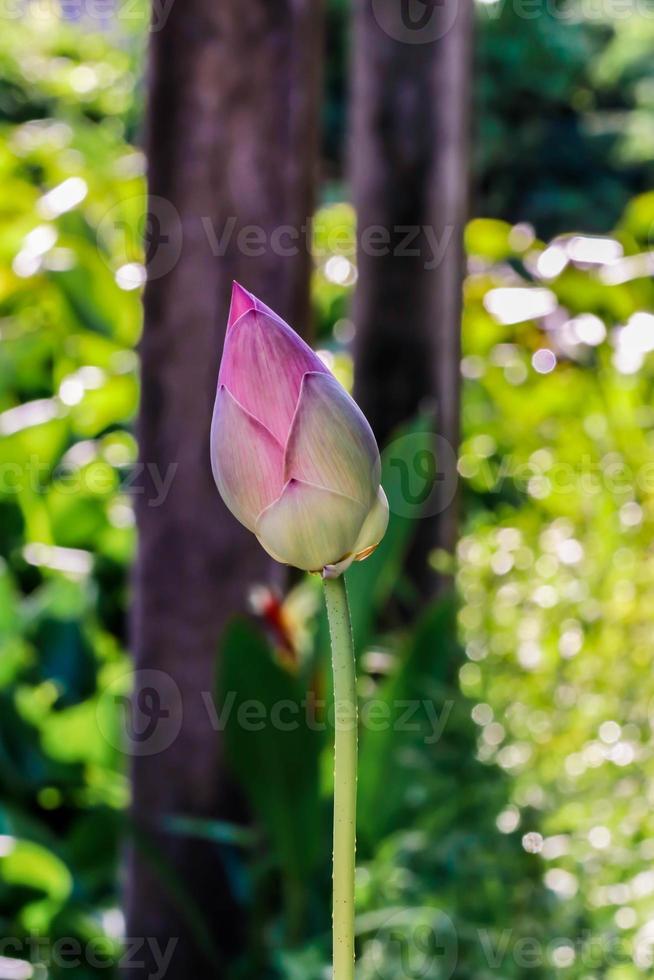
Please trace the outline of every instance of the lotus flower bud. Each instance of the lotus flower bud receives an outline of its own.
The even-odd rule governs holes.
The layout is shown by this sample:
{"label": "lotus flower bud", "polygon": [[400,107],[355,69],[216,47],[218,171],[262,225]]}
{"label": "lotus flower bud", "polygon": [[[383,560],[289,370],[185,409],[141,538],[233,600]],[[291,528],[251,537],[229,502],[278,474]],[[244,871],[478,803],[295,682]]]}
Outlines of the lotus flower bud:
{"label": "lotus flower bud", "polygon": [[281,318],[238,284],[234,285],[211,431],[211,459],[214,478],[223,500],[234,516],[255,534],[266,551],[279,562],[330,576],[338,575],[353,561],[367,557],[383,537],[388,523],[388,504],[380,482],[380,457],[372,431],[360,409],[319,358]]}

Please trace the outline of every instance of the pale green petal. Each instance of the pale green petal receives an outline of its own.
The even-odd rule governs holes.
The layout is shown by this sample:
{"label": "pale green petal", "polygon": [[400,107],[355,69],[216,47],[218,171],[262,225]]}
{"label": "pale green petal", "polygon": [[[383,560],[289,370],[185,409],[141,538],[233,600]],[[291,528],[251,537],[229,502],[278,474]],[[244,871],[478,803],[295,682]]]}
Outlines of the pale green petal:
{"label": "pale green petal", "polygon": [[357,501],[338,493],[297,480],[289,480],[280,497],[261,514],[255,529],[258,539],[267,552],[278,561],[307,571],[319,571],[325,566],[337,563],[352,551],[364,519],[365,510]]}
{"label": "pale green petal", "polygon": [[382,487],[380,485],[376,500],[373,506],[365,520],[357,539],[354,549],[355,558],[359,560],[365,557],[377,546],[384,536],[389,522],[389,507],[387,498]]}
{"label": "pale green petal", "polygon": [[309,373],[304,377],[296,411],[286,445],[285,462],[285,479],[293,478],[332,490],[358,500],[367,511],[379,485],[380,459],[374,436],[366,419],[356,404],[332,375]]}

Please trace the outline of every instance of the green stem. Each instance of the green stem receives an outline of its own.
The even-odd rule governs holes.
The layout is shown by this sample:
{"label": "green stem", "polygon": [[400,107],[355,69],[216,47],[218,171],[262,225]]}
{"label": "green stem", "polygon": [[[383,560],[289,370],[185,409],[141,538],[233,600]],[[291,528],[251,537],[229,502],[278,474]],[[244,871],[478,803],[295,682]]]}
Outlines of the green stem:
{"label": "green stem", "polygon": [[357,705],[355,663],[352,633],[346,589],[343,576],[333,579],[324,579],[324,585],[332,648],[333,677],[335,714],[333,859],[333,980],[354,980],[354,889],[356,834],[357,752]]}

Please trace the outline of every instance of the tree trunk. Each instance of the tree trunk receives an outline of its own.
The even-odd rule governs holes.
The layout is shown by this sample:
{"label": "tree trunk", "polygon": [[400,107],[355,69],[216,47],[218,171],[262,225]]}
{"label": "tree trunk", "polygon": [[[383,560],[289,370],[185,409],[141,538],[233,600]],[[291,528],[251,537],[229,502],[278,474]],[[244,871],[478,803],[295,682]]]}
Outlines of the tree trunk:
{"label": "tree trunk", "polygon": [[[131,722],[135,731],[132,772],[134,841],[128,856],[126,894],[127,936],[147,938],[135,958],[143,963],[143,970],[125,969],[129,977],[156,975],[156,942],[163,950],[176,943],[166,980],[224,976],[224,965],[242,943],[244,928],[235,906],[219,848],[161,831],[169,815],[233,818],[236,803],[223,768],[220,739],[206,694],[213,691],[217,646],[226,619],[246,606],[250,584],[271,578],[271,566],[256,540],[233,519],[220,500],[209,469],[209,429],[232,280],[237,279],[300,329],[307,324],[310,257],[304,241],[312,212],[316,155],[321,23],[314,0],[219,0],[189,0],[171,5],[164,26],[153,24],[149,70],[149,199],[146,231],[148,275],[142,345],[142,398],[138,434],[146,488],[137,503],[139,538],[132,635],[136,672]],[[167,494],[159,502],[155,477],[173,477]]]}
{"label": "tree trunk", "polygon": [[399,424],[414,417],[419,410],[436,411],[436,431],[453,449],[449,453],[437,442],[438,467],[443,470],[435,503],[431,502],[419,534],[411,563],[416,581],[427,592],[434,586],[425,572],[425,555],[434,545],[452,551],[456,536],[456,501],[446,504],[456,485],[456,454],[459,432],[459,378],[461,289],[463,273],[462,235],[467,209],[473,0],[356,0],[353,84],[352,170],[358,225],[358,284],[355,299],[357,397],[383,445]]}

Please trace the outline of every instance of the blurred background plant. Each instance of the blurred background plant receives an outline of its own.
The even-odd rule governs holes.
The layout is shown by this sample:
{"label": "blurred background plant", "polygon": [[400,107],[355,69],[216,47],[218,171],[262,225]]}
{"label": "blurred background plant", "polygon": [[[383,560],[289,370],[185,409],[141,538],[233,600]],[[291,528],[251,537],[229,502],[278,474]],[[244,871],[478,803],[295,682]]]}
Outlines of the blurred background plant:
{"label": "blurred background plant", "polygon": [[[380,550],[350,575],[363,705],[429,699],[444,724],[438,738],[426,714],[404,733],[362,728],[358,894],[361,978],[405,977],[397,934],[434,914],[443,951],[421,946],[415,975],[447,976],[448,956],[457,955],[457,978],[544,976],[632,980],[654,964],[654,872],[651,632],[654,447],[654,285],[650,234],[654,224],[651,15],[601,20],[574,3],[526,21],[502,3],[478,7],[476,214],[465,232],[468,261],[463,329],[463,436],[459,464],[465,507],[456,567],[460,601],[421,608],[402,572],[412,521],[403,514],[392,470],[407,443],[398,436],[384,452],[393,518]],[[18,943],[0,948],[0,978],[67,975],[52,944],[71,936],[97,953],[76,970],[80,977],[108,976],[120,957],[119,852],[128,830],[128,793],[118,692],[127,693],[127,574],[134,552],[136,354],[141,318],[144,159],[138,145],[145,16],[97,25],[70,23],[39,6],[21,22],[6,20],[0,40],[0,209],[4,231],[0,244],[0,551],[0,930]],[[255,817],[253,829],[178,821],[169,832],[203,836],[223,851],[248,923],[248,951],[233,976],[324,977],[328,953],[330,749],[328,732],[309,726],[262,739],[238,726],[227,726],[227,750]],[[330,248],[329,226],[354,230],[355,217],[342,182],[346,4],[331,4],[322,203],[316,222],[313,292],[316,344],[343,381],[351,383],[354,328],[348,307],[357,273],[351,248]],[[326,696],[325,628],[315,581],[297,582],[278,610],[287,629],[285,645],[265,625],[237,620],[222,641],[224,668],[219,693],[273,702]],[[531,959],[517,944],[527,936],[538,945]],[[408,926],[393,910],[417,910]]]}

